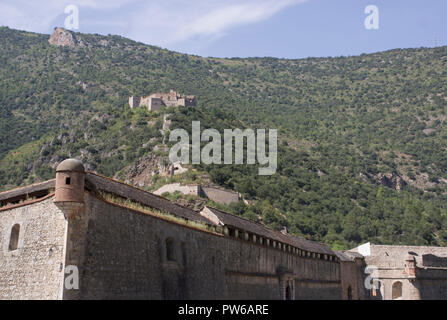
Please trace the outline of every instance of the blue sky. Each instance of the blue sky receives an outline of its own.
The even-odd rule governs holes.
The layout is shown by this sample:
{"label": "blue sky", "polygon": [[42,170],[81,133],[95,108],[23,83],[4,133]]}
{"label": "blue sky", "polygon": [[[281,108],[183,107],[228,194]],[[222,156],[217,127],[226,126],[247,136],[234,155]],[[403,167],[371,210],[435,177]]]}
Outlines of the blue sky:
{"label": "blue sky", "polygon": [[[177,51],[205,56],[226,57],[268,56],[284,58],[323,57],[328,56],[355,55],[397,48],[422,47],[433,47],[436,41],[438,45],[447,45],[447,1],[443,0],[225,0],[112,0],[106,1],[92,0],[0,0],[0,24],[13,28],[49,34],[55,26],[63,26],[67,15],[64,11],[68,4],[76,5],[79,11],[79,33],[118,34],[139,41]],[[369,5],[375,5],[379,11],[379,30],[367,30],[363,24],[367,16],[364,9]]]}

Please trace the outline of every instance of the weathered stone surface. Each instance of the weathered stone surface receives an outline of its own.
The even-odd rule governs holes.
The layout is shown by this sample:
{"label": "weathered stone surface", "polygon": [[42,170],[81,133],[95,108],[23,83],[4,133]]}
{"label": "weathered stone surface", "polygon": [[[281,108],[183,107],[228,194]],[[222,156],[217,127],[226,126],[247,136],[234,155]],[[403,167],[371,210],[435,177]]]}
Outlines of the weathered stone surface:
{"label": "weathered stone surface", "polygon": [[201,188],[205,196],[210,199],[218,203],[228,204],[235,203],[242,199],[241,195],[235,191],[229,190],[222,188],[214,187],[208,186],[210,187],[203,187]]}
{"label": "weathered stone surface", "polygon": [[[275,299],[281,299],[279,267],[290,270],[293,276],[293,282],[300,287],[296,294],[303,298],[330,299],[340,299],[340,271],[338,262],[300,257],[281,250],[266,247],[250,242],[199,231],[105,203],[91,196],[87,196],[86,204],[88,220],[86,246],[84,250],[86,257],[82,269],[86,271],[81,284],[81,297],[88,299]],[[167,258],[166,239],[172,239],[174,259],[170,262]]]}
{"label": "weathered stone surface", "polygon": [[[56,173],[60,183],[56,187],[55,196],[51,193],[41,198],[0,208],[0,299],[267,299],[360,299],[364,298],[403,299],[447,299],[447,248],[363,245],[349,252],[335,254],[328,246],[272,230],[260,224],[208,207],[200,213],[174,204],[166,199],[111,179],[90,173],[64,171]],[[380,286],[373,297],[364,288],[364,261],[369,266],[378,266]],[[64,271],[66,266],[75,266],[79,272],[79,289],[70,289],[64,286]],[[9,203],[8,195],[15,199],[31,190],[54,186],[54,182],[3,193],[5,203]],[[72,195],[62,192],[58,186],[65,184],[71,188],[79,201],[73,201]]]}
{"label": "weathered stone surface", "polygon": [[[66,222],[64,215],[53,203],[53,198],[41,202],[1,212],[0,229],[0,299],[62,299],[65,256],[64,257]],[[9,250],[9,245],[12,227],[16,224],[20,224],[20,228],[18,246],[16,250]]]}
{"label": "weathered stone surface", "polygon": [[161,187],[152,193],[159,195],[161,195],[164,193],[170,193],[179,192],[185,195],[192,195],[199,196],[200,194],[200,186],[198,185],[182,185],[179,183],[171,183],[173,184],[168,184]]}
{"label": "weathered stone surface", "polygon": [[[54,203],[52,199],[9,210],[3,211],[2,215],[9,218],[1,220],[1,284],[0,297],[4,299],[207,299],[283,299],[286,291],[294,293],[292,298],[340,299],[340,266],[338,262],[320,259],[316,256],[303,257],[286,246],[267,247],[245,236],[245,240],[211,232],[203,231],[181,224],[164,220],[144,213],[110,204],[89,193],[85,193],[85,206],[77,208]],[[79,290],[63,290],[63,268],[66,264],[78,267],[80,277]],[[13,254],[8,253],[9,231],[16,222],[26,227],[19,241],[19,249]],[[172,241],[172,253],[168,254],[167,239]]]}
{"label": "weathered stone surface", "polygon": [[185,195],[190,195],[201,196],[210,199],[215,202],[219,203],[226,204],[236,203],[242,199],[241,195],[234,191],[215,186],[186,185],[182,185],[179,183],[174,183],[165,185],[154,191],[154,194],[161,195],[166,192],[169,193],[179,192]]}
{"label": "weathered stone surface", "polygon": [[50,35],[49,43],[53,45],[60,46],[65,46],[73,48],[75,47],[76,43],[72,33],[62,28],[55,28],[51,36]]}
{"label": "weathered stone surface", "polygon": [[[379,287],[376,291],[376,295],[371,295],[372,290],[369,292],[370,298],[387,300],[398,299],[408,300],[431,299],[447,299],[447,269],[444,264],[447,258],[447,248],[443,247],[403,246],[373,245],[368,243],[361,247],[368,246],[368,251],[365,260],[366,266],[377,270],[377,274]],[[360,247],[351,250],[357,252]],[[410,265],[413,261],[414,265]]]}
{"label": "weathered stone surface", "polygon": [[175,106],[196,106],[196,98],[191,95],[184,96],[171,89],[169,93],[155,93],[145,97],[137,97],[131,96],[129,99],[129,105],[131,109],[141,106],[147,107],[149,111],[155,111],[159,109],[163,106],[168,106],[166,107]]}

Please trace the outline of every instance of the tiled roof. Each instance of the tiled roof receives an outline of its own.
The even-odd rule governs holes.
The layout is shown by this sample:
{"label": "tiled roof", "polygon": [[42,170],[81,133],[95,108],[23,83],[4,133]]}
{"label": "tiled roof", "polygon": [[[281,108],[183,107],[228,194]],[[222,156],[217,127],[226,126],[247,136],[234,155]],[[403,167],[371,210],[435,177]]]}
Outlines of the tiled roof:
{"label": "tiled roof", "polygon": [[230,214],[224,212],[211,207],[207,207],[212,213],[216,215],[221,222],[228,227],[231,227],[246,231],[267,238],[287,244],[297,248],[311,252],[331,255],[335,255],[335,252],[330,249],[327,245],[307,240],[301,237],[297,237],[289,234],[285,234],[271,229],[259,223],[255,222]]}
{"label": "tiled roof", "polygon": [[345,252],[341,251],[336,251],[336,254],[338,258],[342,261],[353,261],[357,258],[363,259],[365,257],[359,253],[346,251]]}
{"label": "tiled roof", "polygon": [[[188,220],[201,222],[210,225],[215,225],[216,223],[195,211],[176,204],[165,198],[113,179],[96,174],[88,172],[85,177],[85,187],[93,191],[102,191],[113,194],[117,196],[137,202],[142,204],[177,216]],[[299,249],[315,253],[333,255],[337,255],[327,245],[307,240],[302,238],[272,230],[263,225],[213,208],[207,207],[220,221],[224,225],[230,228],[234,228],[252,233],[262,237],[290,245]],[[43,196],[51,189],[55,187],[55,178],[48,181],[27,186],[0,193],[0,205],[19,200],[25,196]]]}
{"label": "tiled roof", "polygon": [[[216,224],[195,211],[175,204],[167,199],[112,179],[91,173],[87,173],[86,178],[86,186],[92,186],[96,189],[115,194],[121,197],[130,199],[151,207],[191,220],[199,221],[208,224]],[[290,245],[310,252],[334,255],[336,254],[327,245],[307,240],[303,238],[281,233],[268,228],[261,224],[212,208],[208,207],[218,218],[224,225],[246,231],[254,234]]]}
{"label": "tiled roof", "polygon": [[47,181],[26,186],[6,191],[0,193],[0,205],[3,205],[7,203],[11,203],[19,200],[27,196],[37,196],[37,197],[41,196],[46,195],[48,190],[54,188],[55,184],[55,179]]}
{"label": "tiled roof", "polygon": [[211,224],[209,220],[201,216],[196,212],[192,210],[175,204],[165,198],[126,184],[110,178],[91,173],[87,173],[85,178],[86,182],[86,187],[111,193],[121,197],[135,201],[158,210],[164,211],[189,220],[197,221],[208,224]]}

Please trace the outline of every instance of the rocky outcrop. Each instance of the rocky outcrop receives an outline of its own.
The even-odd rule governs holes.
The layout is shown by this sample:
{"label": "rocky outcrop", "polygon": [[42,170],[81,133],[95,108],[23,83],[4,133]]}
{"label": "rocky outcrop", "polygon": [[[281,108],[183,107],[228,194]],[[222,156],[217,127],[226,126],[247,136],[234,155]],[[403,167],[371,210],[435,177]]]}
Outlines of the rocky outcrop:
{"label": "rocky outcrop", "polygon": [[72,32],[58,27],[54,29],[54,30],[48,41],[51,45],[59,46],[63,46],[72,48],[79,47],[83,47],[85,46],[82,40],[77,38],[75,34]]}
{"label": "rocky outcrop", "polygon": [[382,184],[383,185],[398,191],[403,189],[407,184],[405,180],[398,175],[394,173],[388,173],[386,174],[380,173],[374,176],[375,180]]}
{"label": "rocky outcrop", "polygon": [[128,168],[126,174],[125,182],[139,187],[149,186],[154,183],[153,179],[156,174],[160,177],[169,177],[175,174],[179,173],[183,173],[183,171],[177,172],[167,156],[159,156],[154,154],[150,154],[141,158],[133,165]]}
{"label": "rocky outcrop", "polygon": [[[71,48],[109,48],[109,49],[113,48],[121,50],[132,50],[134,47],[133,43],[123,44],[127,41],[123,38],[121,38],[110,36],[106,37],[96,34],[91,34],[87,35],[72,31],[64,29],[65,28],[56,27],[50,37],[48,41],[51,45],[57,46],[61,46]],[[85,83],[89,86],[90,86],[90,83]]]}
{"label": "rocky outcrop", "polygon": [[72,33],[62,28],[55,28],[51,36],[50,35],[49,43],[53,45],[60,46],[75,47],[75,41],[73,36]]}

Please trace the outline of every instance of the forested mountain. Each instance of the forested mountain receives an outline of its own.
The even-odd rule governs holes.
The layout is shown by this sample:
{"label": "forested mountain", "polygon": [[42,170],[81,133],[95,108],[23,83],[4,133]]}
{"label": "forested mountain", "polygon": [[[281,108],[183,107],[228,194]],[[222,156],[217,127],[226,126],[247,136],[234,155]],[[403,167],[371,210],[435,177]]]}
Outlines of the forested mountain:
{"label": "forested mountain", "polygon": [[[292,60],[269,58],[227,59],[205,58],[172,52],[119,37],[69,33],[74,39],[71,46],[49,45],[49,36],[3,28],[0,32],[0,190],[54,177],[54,166],[66,157],[77,157],[98,173],[123,179],[129,167],[150,154],[162,154],[163,114],[170,113],[171,128],[183,127],[189,129],[193,120],[200,120],[203,128],[277,128],[279,135],[279,168],[274,176],[258,176],[256,166],[237,165],[195,166],[196,172],[207,173],[215,183],[241,192],[253,205],[238,204],[230,208],[234,213],[257,219],[277,229],[286,225],[290,232],[330,244],[335,248],[348,248],[365,241],[396,244],[447,245],[447,130],[445,125],[447,106],[447,47],[397,50],[355,57],[319,58]],[[171,89],[197,96],[198,106],[193,108],[172,108],[153,113],[141,108],[131,110],[128,105],[129,95],[143,96]]]}

